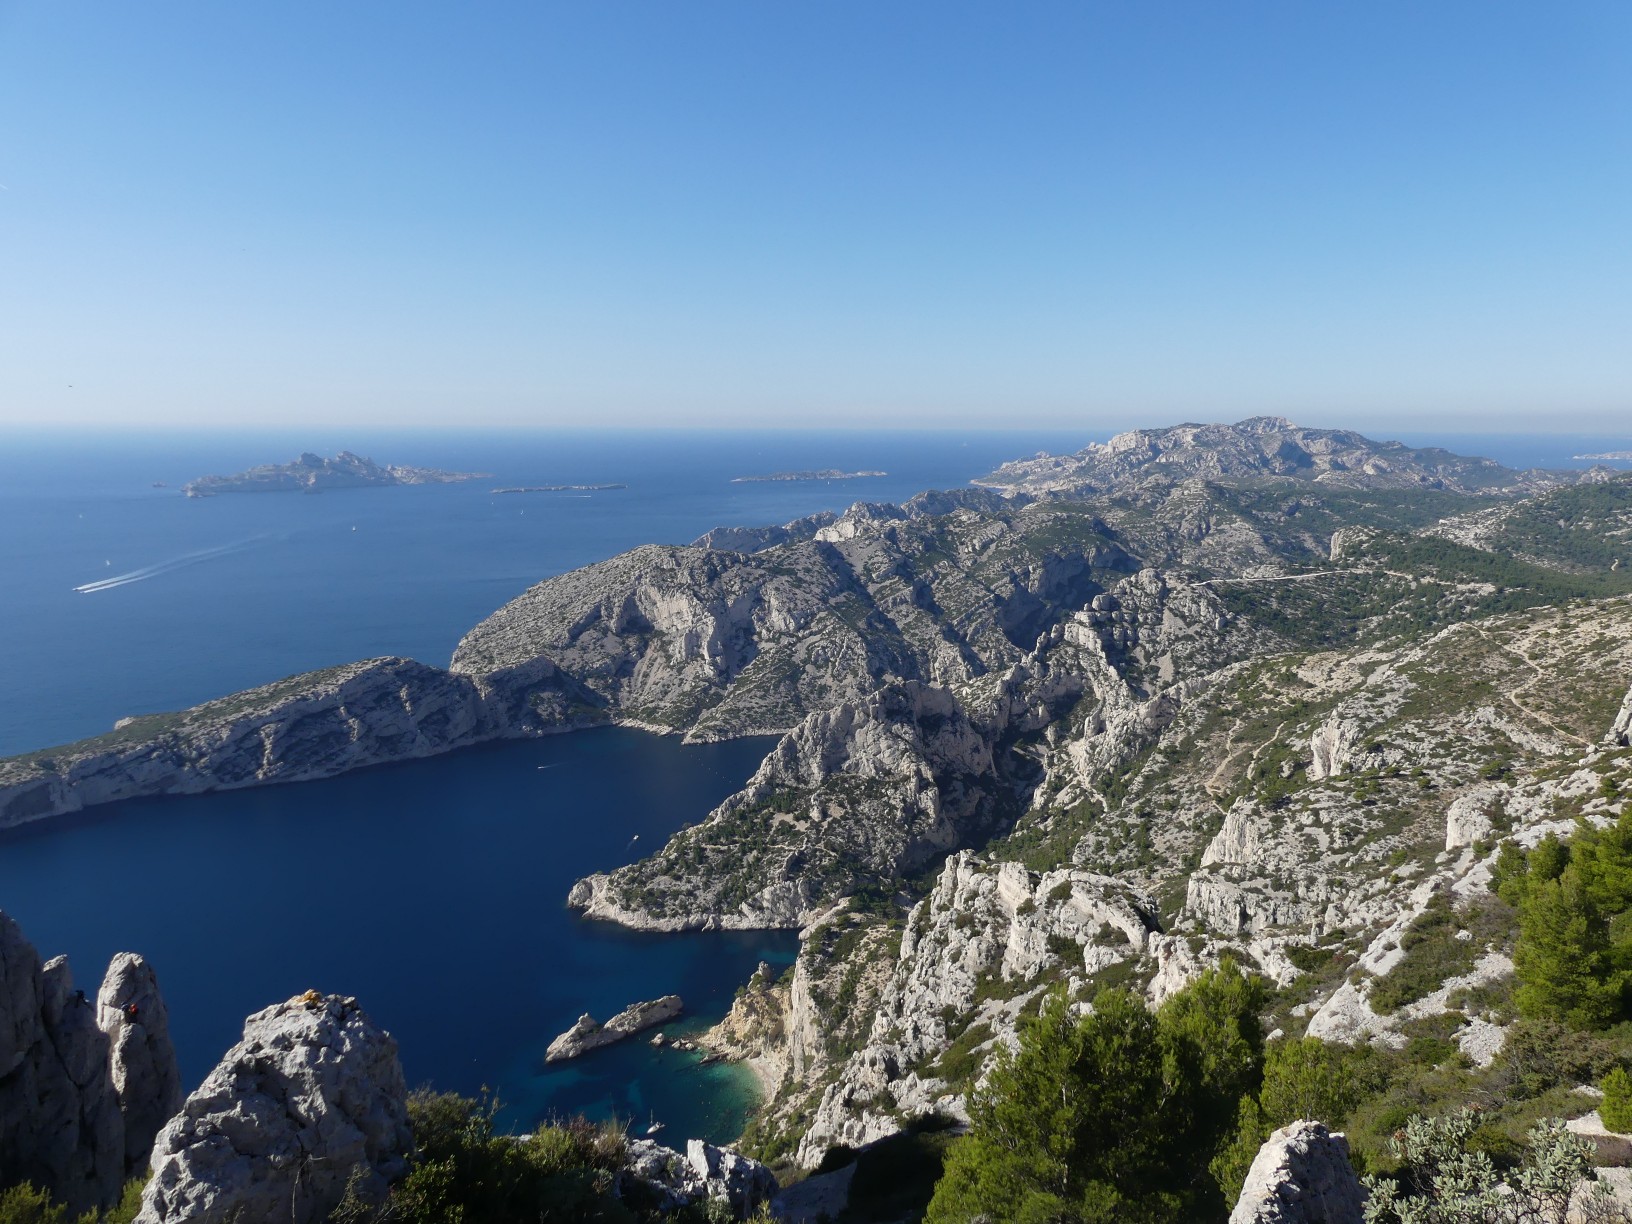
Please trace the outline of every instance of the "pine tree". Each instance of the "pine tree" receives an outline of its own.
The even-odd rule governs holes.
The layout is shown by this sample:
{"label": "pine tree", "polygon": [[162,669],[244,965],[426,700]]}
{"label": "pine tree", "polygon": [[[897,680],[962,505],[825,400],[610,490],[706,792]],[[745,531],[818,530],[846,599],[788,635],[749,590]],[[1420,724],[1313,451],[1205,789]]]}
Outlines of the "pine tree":
{"label": "pine tree", "polygon": [[1122,991],[1103,992],[1095,999],[1092,1014],[1076,1019],[1063,991],[1055,993],[1022,1032],[1018,1053],[1003,1054],[970,1105],[971,1134],[952,1149],[927,1216],[931,1224],[962,1222],[983,1216],[1002,1221],[1167,1221],[1221,1217],[1227,1207],[1218,1182],[1234,1178],[1238,1158],[1222,1157],[1212,1175],[1208,1166],[1239,1137],[1238,1105],[1251,1107],[1262,1072],[1262,1036],[1256,1014],[1263,1001],[1263,984],[1229,964],[1207,973],[1151,1014],[1137,997]]}
{"label": "pine tree", "polygon": [[1573,866],[1556,879],[1536,878],[1533,868],[1520,918],[1520,934],[1515,953],[1517,988],[1514,999],[1522,1016],[1559,1019],[1576,1028],[1602,1028],[1617,1018],[1621,985],[1610,964],[1607,922],[1589,898]]}
{"label": "pine tree", "polygon": [[1338,1130],[1361,1096],[1350,1064],[1354,1056],[1348,1049],[1312,1037],[1277,1041],[1267,1050],[1260,1100],[1267,1128],[1273,1130],[1296,1120],[1316,1120]]}
{"label": "pine tree", "polygon": [[1604,1093],[1599,1109],[1599,1115],[1606,1129],[1623,1134],[1632,1133],[1632,1079],[1622,1067],[1615,1067],[1605,1076],[1600,1085]]}

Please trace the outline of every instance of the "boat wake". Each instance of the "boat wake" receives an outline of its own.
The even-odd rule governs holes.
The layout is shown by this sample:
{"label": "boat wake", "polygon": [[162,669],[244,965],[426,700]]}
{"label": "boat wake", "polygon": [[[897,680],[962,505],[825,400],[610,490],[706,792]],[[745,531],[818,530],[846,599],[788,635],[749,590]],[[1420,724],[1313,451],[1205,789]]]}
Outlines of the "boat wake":
{"label": "boat wake", "polygon": [[76,586],[74,590],[80,593],[97,593],[159,576],[189,566],[219,557],[242,551],[271,538],[265,535],[260,535],[238,542],[193,552],[104,579]]}

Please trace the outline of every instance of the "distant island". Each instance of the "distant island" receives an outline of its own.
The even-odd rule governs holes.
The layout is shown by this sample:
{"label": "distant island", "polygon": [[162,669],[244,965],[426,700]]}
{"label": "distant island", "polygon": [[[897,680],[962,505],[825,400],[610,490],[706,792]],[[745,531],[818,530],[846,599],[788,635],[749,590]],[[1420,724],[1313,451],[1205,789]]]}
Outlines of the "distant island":
{"label": "distant island", "polygon": [[1618,450],[1599,453],[1573,455],[1575,460],[1599,460],[1622,461],[1632,461],[1632,450]]}
{"label": "distant island", "polygon": [[226,493],[303,492],[313,493],[342,488],[450,483],[491,477],[489,473],[462,473],[398,465],[378,465],[373,460],[343,450],[330,460],[308,451],[291,463],[260,465],[234,475],[208,475],[189,482],[182,487],[188,497],[206,497]]}
{"label": "distant island", "polygon": [[761,475],[734,477],[732,483],[813,481],[822,480],[845,480],[887,476],[888,472],[871,470],[848,472],[832,469],[823,470],[783,472]]}
{"label": "distant island", "polygon": [[567,492],[586,492],[619,490],[626,489],[628,485],[621,483],[601,483],[599,484],[579,484],[511,487],[494,488],[490,492],[494,494],[513,494]]}

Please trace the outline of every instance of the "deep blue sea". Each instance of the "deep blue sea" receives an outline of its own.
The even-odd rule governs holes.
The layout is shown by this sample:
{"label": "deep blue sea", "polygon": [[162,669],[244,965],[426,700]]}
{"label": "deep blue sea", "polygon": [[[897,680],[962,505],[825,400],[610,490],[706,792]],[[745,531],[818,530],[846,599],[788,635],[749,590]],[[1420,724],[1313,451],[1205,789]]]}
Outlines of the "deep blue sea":
{"label": "deep blue sea", "polygon": [[[109,806],[0,837],[0,901],[47,956],[66,952],[89,988],[115,950],[139,950],[155,964],[169,1002],[185,1080],[195,1084],[237,1035],[245,1014],[310,987],[352,994],[399,1038],[409,1080],[467,1092],[492,1085],[520,1127],[556,1112],[665,1121],[665,1137],[731,1138],[752,1098],[742,1072],[635,1041],[544,1072],[543,1046],[585,1009],[603,1018],[629,1002],[673,991],[686,997],[694,1026],[718,1017],[759,959],[789,963],[791,935],[642,936],[573,918],[562,903],[574,878],[630,860],[737,789],[760,761],[766,741],[687,747],[671,739],[611,729],[486,747],[316,783]],[[390,653],[444,665],[464,630],[531,583],[644,542],[686,543],[714,526],[775,523],[860,500],[898,501],[926,488],[960,486],[1010,457],[1076,448],[1110,430],[723,434],[684,432],[174,434],[0,433],[0,756],[96,734],[126,714],[173,709],[310,668]],[[492,473],[470,484],[186,500],[178,487],[192,477],[345,448],[388,462]],[[1626,438],[1410,437],[1518,465],[1570,466],[1575,453],[1632,447]],[[731,477],[821,468],[886,470],[889,476],[843,482],[735,484]],[[626,483],[626,490],[493,496],[496,485]],[[125,577],[87,595],[75,587]]]}

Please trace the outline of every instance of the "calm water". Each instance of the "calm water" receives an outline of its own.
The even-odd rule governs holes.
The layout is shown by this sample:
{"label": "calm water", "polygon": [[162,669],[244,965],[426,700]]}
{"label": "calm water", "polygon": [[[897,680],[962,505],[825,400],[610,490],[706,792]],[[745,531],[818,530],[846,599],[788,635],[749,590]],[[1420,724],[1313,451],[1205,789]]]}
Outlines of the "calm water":
{"label": "calm water", "polygon": [[[89,987],[115,950],[140,950],[159,969],[187,1081],[194,1084],[238,1034],[245,1014],[310,987],[353,994],[400,1039],[409,1080],[467,1092],[494,1085],[518,1124],[573,1110],[669,1123],[664,1137],[731,1137],[751,1096],[741,1072],[631,1042],[545,1074],[542,1049],[584,1009],[604,1017],[635,999],[681,992],[699,1022],[721,1014],[760,958],[787,964],[794,944],[789,935],[643,936],[571,918],[562,899],[577,876],[628,861],[741,786],[767,747],[764,741],[693,747],[632,732],[609,730],[483,748],[304,785],[114,805],[0,838],[0,899],[47,956],[66,952]],[[175,708],[310,668],[390,652],[444,665],[462,632],[536,580],[649,541],[685,543],[713,526],[774,523],[859,500],[901,500],[925,488],[959,486],[1009,457],[1077,448],[1103,432],[882,433],[181,436],[0,434],[0,755],[98,733],[124,714]],[[463,485],[186,500],[176,489],[190,477],[344,447],[387,461],[493,473],[493,479]],[[1575,452],[1628,447],[1626,439],[1407,437],[1517,464],[1567,465]],[[731,484],[731,476],[824,467],[887,470],[889,477],[831,483]],[[624,482],[625,491],[492,496],[492,486]],[[86,596],[74,587],[138,570],[151,576]]]}

